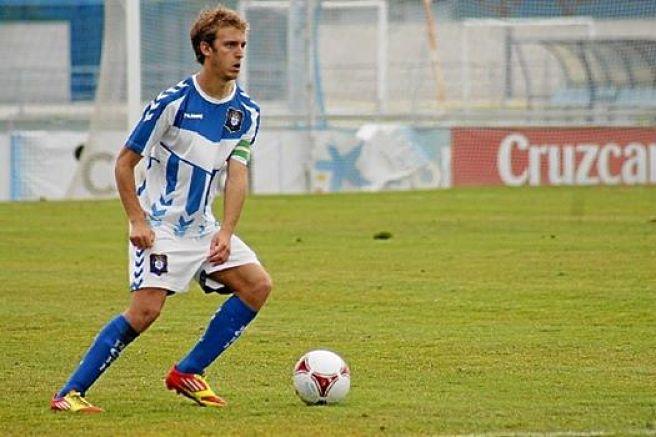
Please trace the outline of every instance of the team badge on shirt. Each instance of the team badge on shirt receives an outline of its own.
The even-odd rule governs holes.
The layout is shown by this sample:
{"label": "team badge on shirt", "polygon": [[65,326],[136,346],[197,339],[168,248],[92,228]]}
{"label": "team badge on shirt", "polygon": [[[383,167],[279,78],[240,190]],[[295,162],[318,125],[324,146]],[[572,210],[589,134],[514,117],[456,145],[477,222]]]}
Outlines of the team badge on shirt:
{"label": "team badge on shirt", "polygon": [[150,269],[151,273],[161,276],[163,274],[168,272],[168,267],[167,256],[164,254],[150,254]]}
{"label": "team badge on shirt", "polygon": [[243,112],[239,110],[233,108],[229,108],[227,112],[226,118],[225,125],[231,132],[236,132],[241,128],[243,117]]}

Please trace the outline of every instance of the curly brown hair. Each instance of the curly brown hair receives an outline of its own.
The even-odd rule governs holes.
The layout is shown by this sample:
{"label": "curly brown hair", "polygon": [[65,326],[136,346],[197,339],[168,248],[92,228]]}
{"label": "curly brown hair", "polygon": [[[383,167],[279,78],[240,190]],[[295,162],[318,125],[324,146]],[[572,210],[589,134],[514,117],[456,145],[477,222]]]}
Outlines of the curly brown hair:
{"label": "curly brown hair", "polygon": [[205,57],[200,49],[201,42],[205,41],[212,46],[215,39],[217,31],[221,28],[228,27],[233,27],[245,32],[248,30],[248,24],[237,12],[222,5],[220,5],[214,8],[202,10],[193,24],[190,33],[191,42],[195,53],[196,59],[201,65],[204,63]]}

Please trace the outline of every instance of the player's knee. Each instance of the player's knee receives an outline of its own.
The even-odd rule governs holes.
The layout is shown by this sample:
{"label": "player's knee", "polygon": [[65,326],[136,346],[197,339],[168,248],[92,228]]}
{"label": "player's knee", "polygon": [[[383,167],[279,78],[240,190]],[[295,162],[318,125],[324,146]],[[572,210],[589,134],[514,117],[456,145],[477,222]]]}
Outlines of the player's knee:
{"label": "player's knee", "polygon": [[244,290],[239,290],[238,293],[240,297],[246,301],[249,305],[258,310],[267,301],[272,289],[272,282],[268,274],[265,273],[253,279]]}
{"label": "player's knee", "polygon": [[265,274],[260,277],[255,283],[254,288],[254,292],[264,303],[269,296],[272,290],[273,286],[272,281],[269,275],[265,273]]}
{"label": "player's knee", "polygon": [[159,316],[161,312],[161,308],[157,306],[150,306],[141,309],[141,318],[146,322],[149,324],[155,321]]}
{"label": "player's knee", "polygon": [[139,305],[141,306],[129,308],[128,317],[129,320],[134,329],[138,332],[142,332],[148,328],[159,316],[161,312],[161,307],[154,305]]}

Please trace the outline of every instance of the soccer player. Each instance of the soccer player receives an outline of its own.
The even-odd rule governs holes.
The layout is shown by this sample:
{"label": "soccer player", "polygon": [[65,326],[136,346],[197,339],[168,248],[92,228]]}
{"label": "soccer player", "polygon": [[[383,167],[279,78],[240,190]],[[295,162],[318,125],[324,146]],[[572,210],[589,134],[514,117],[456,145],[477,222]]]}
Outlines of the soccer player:
{"label": "soccer player", "polygon": [[[127,310],[110,321],[98,334],[75,371],[51,400],[51,409],[59,411],[100,412],[101,408],[93,405],[84,398],[87,391],[123,350],[157,319],[164,306],[167,296],[184,292],[194,277],[205,291],[232,294],[214,314],[204,334],[186,356],[172,366],[165,380],[166,387],[191,399],[201,406],[220,407],[226,404],[210,387],[203,377],[205,369],[238,338],[266,301],[272,288],[270,278],[252,250],[234,234],[246,195],[249,158],[259,127],[259,108],[236,83],[245,53],[247,24],[235,11],[221,7],[202,11],[193,25],[190,34],[197,61],[201,64],[200,71],[161,93],[146,108],[116,160],[115,175],[120,198],[129,220],[129,262],[131,301]],[[222,221],[217,223],[212,213],[212,205],[217,189],[219,172],[226,169]],[[134,170],[141,158],[145,158],[143,180],[136,181]]]}

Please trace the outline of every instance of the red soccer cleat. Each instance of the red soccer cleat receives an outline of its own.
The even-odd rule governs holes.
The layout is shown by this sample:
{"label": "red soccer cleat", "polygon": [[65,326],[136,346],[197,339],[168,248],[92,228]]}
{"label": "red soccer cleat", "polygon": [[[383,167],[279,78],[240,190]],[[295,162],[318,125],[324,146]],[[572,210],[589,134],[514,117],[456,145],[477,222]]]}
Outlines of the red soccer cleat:
{"label": "red soccer cleat", "polygon": [[209,385],[200,374],[185,373],[178,371],[174,365],[169,372],[165,380],[166,387],[170,390],[175,390],[177,393],[189,398],[201,406],[214,407],[222,407],[227,405],[226,401],[215,394]]}

